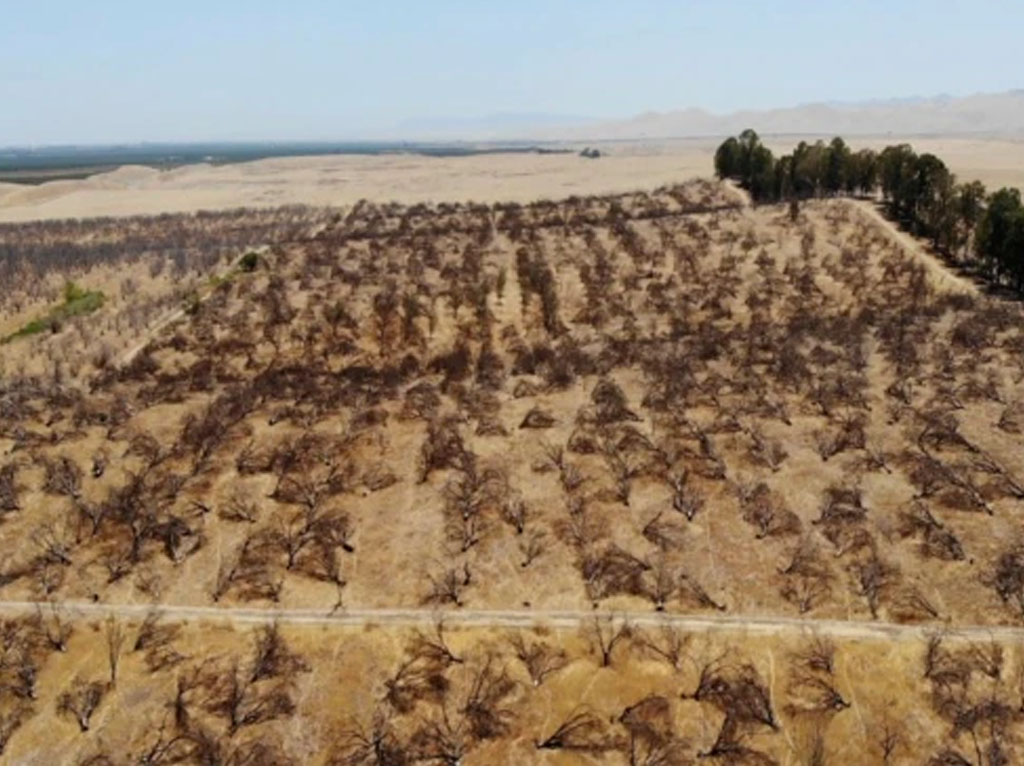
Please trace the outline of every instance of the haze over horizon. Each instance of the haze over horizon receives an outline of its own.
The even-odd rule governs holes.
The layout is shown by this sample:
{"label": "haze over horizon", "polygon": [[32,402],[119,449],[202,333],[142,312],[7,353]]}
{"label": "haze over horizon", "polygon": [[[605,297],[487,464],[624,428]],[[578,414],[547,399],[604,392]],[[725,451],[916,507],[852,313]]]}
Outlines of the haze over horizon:
{"label": "haze over horizon", "polygon": [[448,0],[428,5],[396,0],[359,8],[310,0],[285,6],[185,1],[169,8],[114,1],[85,6],[64,1],[9,7],[0,35],[1,146],[181,141],[413,139],[417,126],[488,124],[495,115],[510,123],[627,120],[646,113],[698,108],[716,115],[801,105],[1001,92],[1019,87],[1015,37],[1024,24],[1024,5],[995,2],[969,3],[827,4],[791,1],[765,8],[753,2],[724,4],[645,2],[626,6],[605,0],[586,4],[532,0],[503,7]]}

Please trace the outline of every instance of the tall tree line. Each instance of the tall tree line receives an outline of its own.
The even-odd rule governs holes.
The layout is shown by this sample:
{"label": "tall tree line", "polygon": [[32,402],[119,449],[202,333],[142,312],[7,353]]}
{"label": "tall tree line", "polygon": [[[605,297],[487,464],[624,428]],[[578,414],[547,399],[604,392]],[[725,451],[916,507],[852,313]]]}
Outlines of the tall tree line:
{"label": "tall tree line", "polygon": [[853,152],[839,136],[827,144],[820,140],[812,144],[801,141],[790,154],[775,158],[753,130],[747,129],[738,136],[726,139],[715,152],[715,169],[718,177],[734,179],[749,192],[756,203],[768,203],[844,195],[876,195],[880,193],[891,216],[910,232],[928,238],[937,250],[962,260],[972,254],[985,277],[999,284],[1010,284],[1024,296],[1024,211],[1019,190],[1005,187],[989,195],[979,180],[960,184],[940,158],[930,153],[917,154],[909,144],[890,145],[877,153],[869,148]]}

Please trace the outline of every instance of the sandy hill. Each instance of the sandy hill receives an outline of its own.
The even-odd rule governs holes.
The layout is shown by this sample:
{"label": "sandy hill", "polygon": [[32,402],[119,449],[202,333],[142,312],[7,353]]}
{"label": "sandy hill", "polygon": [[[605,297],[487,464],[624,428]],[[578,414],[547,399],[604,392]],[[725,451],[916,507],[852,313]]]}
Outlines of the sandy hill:
{"label": "sandy hill", "polygon": [[403,124],[401,137],[478,139],[543,138],[561,140],[650,139],[727,136],[752,126],[764,134],[823,134],[851,136],[880,135],[998,134],[1024,134],[1024,89],[998,93],[986,93],[960,97],[945,96],[836,103],[811,103],[790,107],[716,114],[696,107],[662,112],[646,112],[627,119],[613,120],[522,116],[473,120],[455,120]]}

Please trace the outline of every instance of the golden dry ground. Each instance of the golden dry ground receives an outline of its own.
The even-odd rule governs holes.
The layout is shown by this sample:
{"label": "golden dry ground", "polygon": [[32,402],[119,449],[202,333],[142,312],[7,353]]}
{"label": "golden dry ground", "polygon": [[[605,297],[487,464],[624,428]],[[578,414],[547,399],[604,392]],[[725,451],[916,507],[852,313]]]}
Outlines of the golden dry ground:
{"label": "golden dry ground", "polygon": [[[275,207],[283,205],[350,206],[363,199],[382,204],[397,200],[406,203],[436,203],[444,201],[513,202],[524,204],[541,199],[560,199],[573,195],[623,194],[710,174],[715,150],[724,137],[590,142],[602,152],[602,158],[593,160],[576,156],[583,143],[561,145],[571,150],[564,154],[493,153],[464,157],[430,157],[414,155],[354,155],[278,158],[217,166],[199,163],[165,171],[133,165],[80,180],[56,181],[36,185],[0,184],[0,223],[46,219],[146,215],[248,207]],[[932,152],[944,160],[961,181],[980,180],[992,190],[1002,186],[1024,187],[1024,140],[1019,136],[885,136],[850,138],[852,148],[870,147],[878,149],[901,141],[911,143],[918,152]],[[803,134],[762,137],[777,154],[789,151],[799,141],[829,140],[833,137]]]}
{"label": "golden dry ground", "polygon": [[[39,667],[34,699],[13,683],[0,696],[10,733],[3,759],[14,761],[177,761],[651,762],[1020,760],[1021,686],[1015,628],[1024,613],[1024,558],[1018,517],[1024,507],[1024,320],[1019,304],[985,296],[858,203],[841,199],[806,203],[794,220],[785,207],[750,207],[728,186],[696,181],[657,190],[532,204],[360,205],[247,214],[234,222],[171,217],[186,241],[188,290],[140,277],[170,319],[145,336],[156,311],[112,335],[134,303],[122,289],[107,307],[48,334],[6,344],[0,404],[0,549],[5,555],[0,601],[44,604],[37,619],[10,619],[3,674],[18,678],[28,657]],[[56,260],[40,277],[56,290],[64,274],[131,276],[165,254],[140,253],[107,264]],[[249,650],[260,633],[229,620],[247,611],[283,611],[273,664]],[[338,616],[388,608],[407,611],[397,624],[299,626],[288,611]],[[167,606],[158,641],[135,650],[138,620],[117,613],[123,604]],[[541,630],[460,624],[475,611],[531,611]],[[100,698],[87,731],[57,702]],[[116,686],[109,686],[108,640],[117,625],[125,634]],[[111,608],[114,626],[60,606],[90,600]],[[787,619],[773,637],[737,626],[742,617]],[[706,616],[719,630],[656,624],[660,616]],[[223,622],[171,615],[180,606],[224,609]],[[32,282],[22,277],[22,308],[3,307],[13,326],[31,304]],[[240,252],[261,248],[251,272],[234,264]],[[874,626],[920,626],[920,631],[880,637]],[[63,652],[52,641],[66,621],[76,627]],[[101,236],[103,225],[84,222],[77,242]],[[82,358],[76,369],[59,371],[69,346]],[[161,220],[137,220],[142,231],[161,232]],[[554,668],[532,680],[527,662]],[[996,641],[985,640],[985,626],[1004,628]]]}

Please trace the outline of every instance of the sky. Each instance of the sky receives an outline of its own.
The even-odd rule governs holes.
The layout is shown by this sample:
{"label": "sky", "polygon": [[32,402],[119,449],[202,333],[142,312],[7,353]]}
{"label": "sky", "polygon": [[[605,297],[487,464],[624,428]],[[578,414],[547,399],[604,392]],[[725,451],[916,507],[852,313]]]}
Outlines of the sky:
{"label": "sky", "polygon": [[939,0],[704,2],[653,0],[414,0],[144,1],[0,0],[0,146],[155,141],[393,139],[431,121],[525,114],[612,119],[697,106],[717,113],[822,102],[997,92],[1024,86],[1019,54],[1024,20],[1024,2],[943,2]]}

